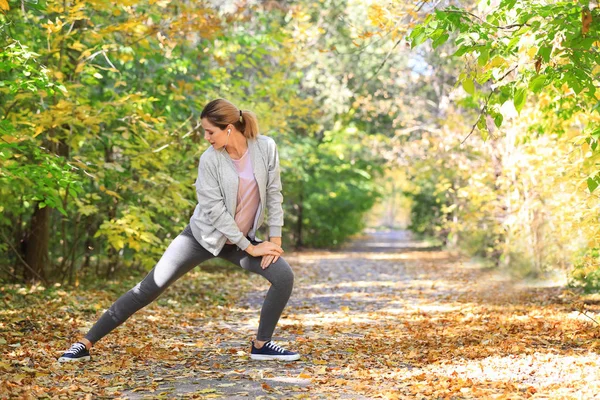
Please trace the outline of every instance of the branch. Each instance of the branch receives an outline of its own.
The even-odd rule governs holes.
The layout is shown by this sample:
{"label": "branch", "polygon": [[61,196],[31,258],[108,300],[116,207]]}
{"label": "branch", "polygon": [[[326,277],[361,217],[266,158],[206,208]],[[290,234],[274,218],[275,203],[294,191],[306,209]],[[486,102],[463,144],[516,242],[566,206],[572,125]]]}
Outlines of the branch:
{"label": "branch", "polygon": [[484,116],[486,109],[487,111],[487,106],[491,97],[494,92],[494,90],[492,90],[488,96],[484,105],[481,109],[477,119],[475,123],[474,123],[470,132],[461,143],[461,145],[471,136],[475,129],[482,116],[483,114]]}
{"label": "branch", "polygon": [[44,283],[48,282],[42,277],[31,267],[27,264],[27,263],[21,256],[14,246],[10,242],[2,232],[0,232],[2,235],[4,239],[10,246],[13,250],[19,259],[29,271],[39,278],[38,279]]}
{"label": "branch", "polygon": [[16,100],[5,110],[5,114],[4,119],[7,119],[8,115],[12,108],[13,108],[18,104],[18,100]]}
{"label": "branch", "polygon": [[586,314],[585,310],[582,310],[584,311],[579,310],[580,314],[581,314],[585,316],[591,320],[598,325],[600,325],[600,323],[593,318]]}
{"label": "branch", "polygon": [[519,64],[516,65],[516,66],[504,74],[501,78],[497,80],[497,82],[501,81],[505,78],[512,72],[516,69],[518,68]]}
{"label": "branch", "polygon": [[451,13],[466,14],[471,16],[477,19],[482,22],[482,23],[497,29],[508,29],[519,28],[525,26],[531,27],[530,26],[532,25],[526,24],[528,23],[518,24],[511,24],[503,26],[500,26],[492,24],[484,20],[480,17],[468,11],[456,10],[442,10],[445,12]]}
{"label": "branch", "polygon": [[[487,106],[492,95],[495,91],[495,89],[492,89],[486,100],[485,104],[484,105],[481,109],[477,119],[475,123],[474,123],[470,132],[461,143],[461,145],[471,136],[475,129],[478,123],[481,118],[485,113],[487,109]],[[499,79],[498,78],[497,82],[501,81],[507,77],[510,73],[517,69],[519,65],[517,63],[517,65],[507,72]]]}
{"label": "branch", "polygon": [[377,75],[384,66],[390,57],[395,48],[400,44],[403,39],[401,38],[396,42],[392,48],[388,53],[385,58],[380,65],[376,70],[372,76],[365,81],[364,80],[363,84],[370,81],[372,79]]}
{"label": "branch", "polygon": [[[341,55],[354,54],[361,52],[368,47],[379,42],[387,37],[399,27],[402,23],[406,23],[409,21],[405,21],[405,18],[399,18],[397,23],[383,35],[380,35],[378,39],[369,43],[364,46],[359,48],[355,51],[345,52],[340,52],[334,49],[334,53]],[[426,0],[421,3],[417,3],[413,8],[414,9],[410,12],[417,13],[422,9],[425,4],[427,4],[427,0]],[[432,7],[434,8],[438,5],[441,0],[437,0],[439,1]],[[396,44],[394,47],[398,46]]]}

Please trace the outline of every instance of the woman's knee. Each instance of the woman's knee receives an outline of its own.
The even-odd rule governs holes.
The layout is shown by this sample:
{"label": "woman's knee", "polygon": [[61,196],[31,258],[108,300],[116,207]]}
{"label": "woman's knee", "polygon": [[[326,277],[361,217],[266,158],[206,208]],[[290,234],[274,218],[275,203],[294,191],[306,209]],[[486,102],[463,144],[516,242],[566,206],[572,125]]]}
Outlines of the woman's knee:
{"label": "woman's knee", "polygon": [[157,298],[164,290],[164,288],[160,287],[155,283],[153,279],[154,275],[154,270],[149,273],[149,274],[144,280],[140,282],[133,288],[129,291],[134,300],[138,303],[144,305],[148,304]]}
{"label": "woman's knee", "polygon": [[273,268],[274,274],[273,284],[275,284],[279,286],[292,288],[294,283],[294,273],[292,269],[288,263],[283,259],[279,258],[277,262],[270,266],[269,268]]}

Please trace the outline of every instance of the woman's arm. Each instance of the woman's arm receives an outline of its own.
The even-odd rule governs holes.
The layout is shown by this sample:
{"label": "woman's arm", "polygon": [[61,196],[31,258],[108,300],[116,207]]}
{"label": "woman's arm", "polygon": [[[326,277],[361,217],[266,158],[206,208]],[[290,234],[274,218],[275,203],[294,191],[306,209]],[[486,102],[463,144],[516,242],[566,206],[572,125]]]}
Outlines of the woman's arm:
{"label": "woman's arm", "polygon": [[269,138],[268,145],[268,176],[266,192],[267,222],[269,229],[269,238],[275,239],[279,237],[279,245],[281,245],[282,227],[284,224],[284,215],[282,205],[283,199],[280,175],[280,169],[278,152],[276,142],[271,138]]}

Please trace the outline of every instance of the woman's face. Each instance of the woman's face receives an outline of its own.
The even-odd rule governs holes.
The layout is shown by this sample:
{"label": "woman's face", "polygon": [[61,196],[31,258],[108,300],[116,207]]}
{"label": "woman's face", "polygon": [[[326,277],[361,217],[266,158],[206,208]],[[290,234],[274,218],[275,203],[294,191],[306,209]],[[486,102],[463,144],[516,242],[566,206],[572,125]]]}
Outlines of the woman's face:
{"label": "woman's face", "polygon": [[217,150],[222,148],[228,141],[227,136],[227,129],[222,130],[216,126],[210,123],[206,117],[201,120],[201,124],[204,130],[204,138]]}

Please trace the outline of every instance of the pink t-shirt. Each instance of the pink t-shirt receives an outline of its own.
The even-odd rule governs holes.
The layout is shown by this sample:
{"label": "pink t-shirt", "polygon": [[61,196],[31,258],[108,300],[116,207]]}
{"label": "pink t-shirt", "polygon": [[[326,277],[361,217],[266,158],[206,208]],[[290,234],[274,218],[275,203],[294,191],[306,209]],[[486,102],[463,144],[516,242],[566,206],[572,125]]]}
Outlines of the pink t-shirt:
{"label": "pink t-shirt", "polygon": [[[237,205],[234,219],[241,232],[246,236],[253,226],[254,220],[259,206],[260,198],[258,186],[253,173],[251,159],[248,151],[238,160],[232,160],[238,172],[239,180],[237,199]],[[226,244],[233,244],[228,239]]]}

